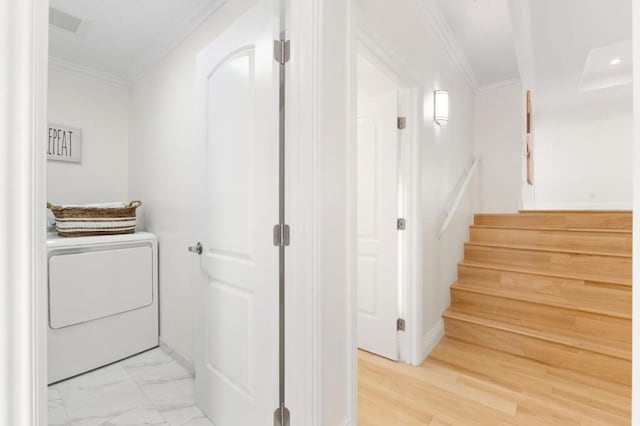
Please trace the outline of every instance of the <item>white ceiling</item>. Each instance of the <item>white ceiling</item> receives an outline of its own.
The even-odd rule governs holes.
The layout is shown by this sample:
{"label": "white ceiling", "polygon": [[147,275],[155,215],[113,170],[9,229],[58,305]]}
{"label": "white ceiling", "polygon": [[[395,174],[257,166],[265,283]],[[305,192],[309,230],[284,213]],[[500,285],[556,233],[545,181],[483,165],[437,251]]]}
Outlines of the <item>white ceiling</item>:
{"label": "white ceiling", "polygon": [[82,20],[77,32],[73,33],[50,24],[50,55],[52,64],[90,74],[98,75],[108,80],[125,86],[136,80],[157,63],[174,47],[188,35],[226,0],[50,0],[50,6]]}
{"label": "white ceiling", "polygon": [[[621,100],[630,104],[631,94],[632,53],[630,40],[632,36],[631,21],[631,0],[532,0],[530,4],[533,52],[534,58],[536,86],[535,103],[537,112],[554,109],[566,109],[571,105],[584,104],[588,101],[596,100],[609,103]],[[615,58],[621,58],[622,62],[617,65],[610,65],[610,61]]]}
{"label": "white ceiling", "polygon": [[512,28],[507,0],[437,0],[438,5],[459,45],[471,66],[480,86],[519,78],[519,72],[513,40]]}

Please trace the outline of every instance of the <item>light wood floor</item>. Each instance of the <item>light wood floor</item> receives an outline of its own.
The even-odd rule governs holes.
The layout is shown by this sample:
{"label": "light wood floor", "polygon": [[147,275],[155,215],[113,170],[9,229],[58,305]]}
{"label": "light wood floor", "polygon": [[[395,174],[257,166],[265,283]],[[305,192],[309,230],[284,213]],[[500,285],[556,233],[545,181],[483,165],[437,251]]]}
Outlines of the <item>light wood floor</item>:
{"label": "light wood floor", "polygon": [[422,366],[415,367],[393,362],[363,351],[359,351],[359,426],[468,425],[626,425],[630,424],[630,387],[598,379],[560,368],[550,367],[531,360],[445,337]]}

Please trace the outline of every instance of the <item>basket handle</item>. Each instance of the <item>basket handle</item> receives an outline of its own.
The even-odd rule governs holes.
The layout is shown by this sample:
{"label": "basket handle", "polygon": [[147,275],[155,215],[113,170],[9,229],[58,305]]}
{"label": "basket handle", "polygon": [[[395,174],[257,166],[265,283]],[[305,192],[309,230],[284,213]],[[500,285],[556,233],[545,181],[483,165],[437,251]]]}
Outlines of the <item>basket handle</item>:
{"label": "basket handle", "polygon": [[54,205],[49,202],[46,203],[48,209],[53,209],[60,208],[60,206]]}
{"label": "basket handle", "polygon": [[142,205],[142,203],[143,202],[135,200],[137,201],[131,201],[127,207],[134,208],[136,208]]}

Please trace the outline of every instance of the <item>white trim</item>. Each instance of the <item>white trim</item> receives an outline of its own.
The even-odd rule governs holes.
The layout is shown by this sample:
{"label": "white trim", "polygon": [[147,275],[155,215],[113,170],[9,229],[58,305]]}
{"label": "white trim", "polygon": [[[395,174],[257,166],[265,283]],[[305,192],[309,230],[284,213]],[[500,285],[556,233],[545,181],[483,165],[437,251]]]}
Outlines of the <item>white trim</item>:
{"label": "white trim", "polygon": [[46,198],[47,164],[45,152],[47,144],[48,112],[48,66],[47,62],[49,45],[48,37],[49,7],[49,0],[35,2],[34,21],[34,59],[33,106],[34,118],[32,126],[34,135],[33,143],[35,147],[32,153],[33,180],[32,187],[33,191],[32,206],[33,211],[31,220],[34,263],[33,267],[35,281],[32,305],[34,309],[34,323],[35,335],[33,339],[34,349],[34,368],[36,393],[34,402],[36,413],[34,426],[48,425],[48,412],[47,333],[48,304],[46,284],[48,279],[46,256],[46,243],[47,237],[46,226],[48,222],[47,211],[40,206],[46,206]]}
{"label": "white trim", "polygon": [[347,426],[353,421],[357,422],[358,416],[358,375],[357,330],[357,236],[357,170],[355,166],[357,162],[357,70],[358,32],[355,5],[355,1],[348,0],[346,41],[347,45],[346,54],[347,104],[348,102],[346,122],[347,133],[346,174],[346,200],[349,200],[346,211],[347,257],[347,321],[347,343],[349,363],[347,374],[347,383],[349,399],[348,417],[345,422]]}
{"label": "white trim", "polygon": [[178,351],[168,344],[166,342],[162,337],[159,337],[159,348],[183,367],[189,372],[192,377],[195,377],[195,368],[194,364]]}
{"label": "white trim", "polygon": [[135,83],[160,62],[177,46],[192,33],[228,0],[199,0],[199,2],[181,17],[176,17],[180,22],[171,29],[162,37],[155,40],[154,45],[139,58],[125,75],[125,79],[131,83]]}
{"label": "white trim", "polygon": [[292,230],[292,242],[287,251],[286,289],[287,299],[287,341],[287,404],[292,416],[292,424],[319,426],[323,424],[322,351],[322,299],[320,257],[320,190],[319,121],[319,68],[320,59],[319,33],[321,26],[321,2],[310,0],[297,0],[289,3],[286,33],[291,42],[291,59],[287,66],[287,98],[286,102],[287,144],[286,152],[287,172],[287,220]]}
{"label": "white trim", "polygon": [[458,42],[438,5],[435,0],[418,0],[424,15],[444,48],[454,66],[458,69],[465,80],[470,89],[475,89],[479,85],[477,77],[470,64],[468,59],[460,47]]}
{"label": "white trim", "polygon": [[114,87],[124,89],[128,88],[130,85],[128,81],[118,76],[113,74],[77,64],[71,61],[66,60],[51,56],[50,55],[48,63],[51,70],[70,74],[74,76],[99,82]]}
{"label": "white trim", "polygon": [[0,39],[6,42],[0,43],[0,94],[0,125],[12,138],[11,146],[0,160],[0,168],[3,172],[0,184],[0,201],[3,206],[11,206],[0,211],[0,224],[3,236],[0,240],[0,310],[4,314],[0,327],[0,424],[42,426],[47,425],[46,320],[45,253],[46,225],[45,192],[46,172],[45,149],[46,132],[48,23],[48,1],[32,0],[9,0],[0,4]]}
{"label": "white trim", "polygon": [[431,328],[428,333],[424,335],[422,346],[422,362],[428,357],[431,352],[438,344],[444,336],[445,333],[444,322],[442,318]]}
{"label": "white trim", "polygon": [[407,114],[411,122],[407,129],[411,132],[408,136],[408,153],[404,169],[407,184],[406,188],[407,198],[405,206],[408,223],[406,234],[406,244],[405,273],[406,277],[405,298],[405,305],[406,313],[409,323],[406,333],[408,337],[406,343],[405,352],[407,356],[406,361],[415,366],[422,364],[420,342],[423,331],[424,312],[423,283],[423,232],[422,195],[422,153],[421,134],[423,121],[420,105],[423,100],[422,89],[416,86],[410,92],[410,108]]}
{"label": "white trim", "polygon": [[501,89],[515,86],[521,84],[521,80],[517,78],[509,79],[493,83],[483,85],[475,89],[474,92],[476,95]]}

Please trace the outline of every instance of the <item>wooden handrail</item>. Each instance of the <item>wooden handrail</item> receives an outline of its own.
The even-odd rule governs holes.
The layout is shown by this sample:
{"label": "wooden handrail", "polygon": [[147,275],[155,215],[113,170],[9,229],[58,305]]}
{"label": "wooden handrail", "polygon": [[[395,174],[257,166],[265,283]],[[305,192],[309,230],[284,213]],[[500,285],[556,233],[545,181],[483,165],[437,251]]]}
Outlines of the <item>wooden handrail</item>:
{"label": "wooden handrail", "polygon": [[466,172],[465,178],[463,183],[460,188],[450,208],[446,210],[446,216],[438,232],[438,239],[440,239],[448,227],[457,209],[469,183],[478,165],[481,160],[481,156],[476,156],[470,168]]}

